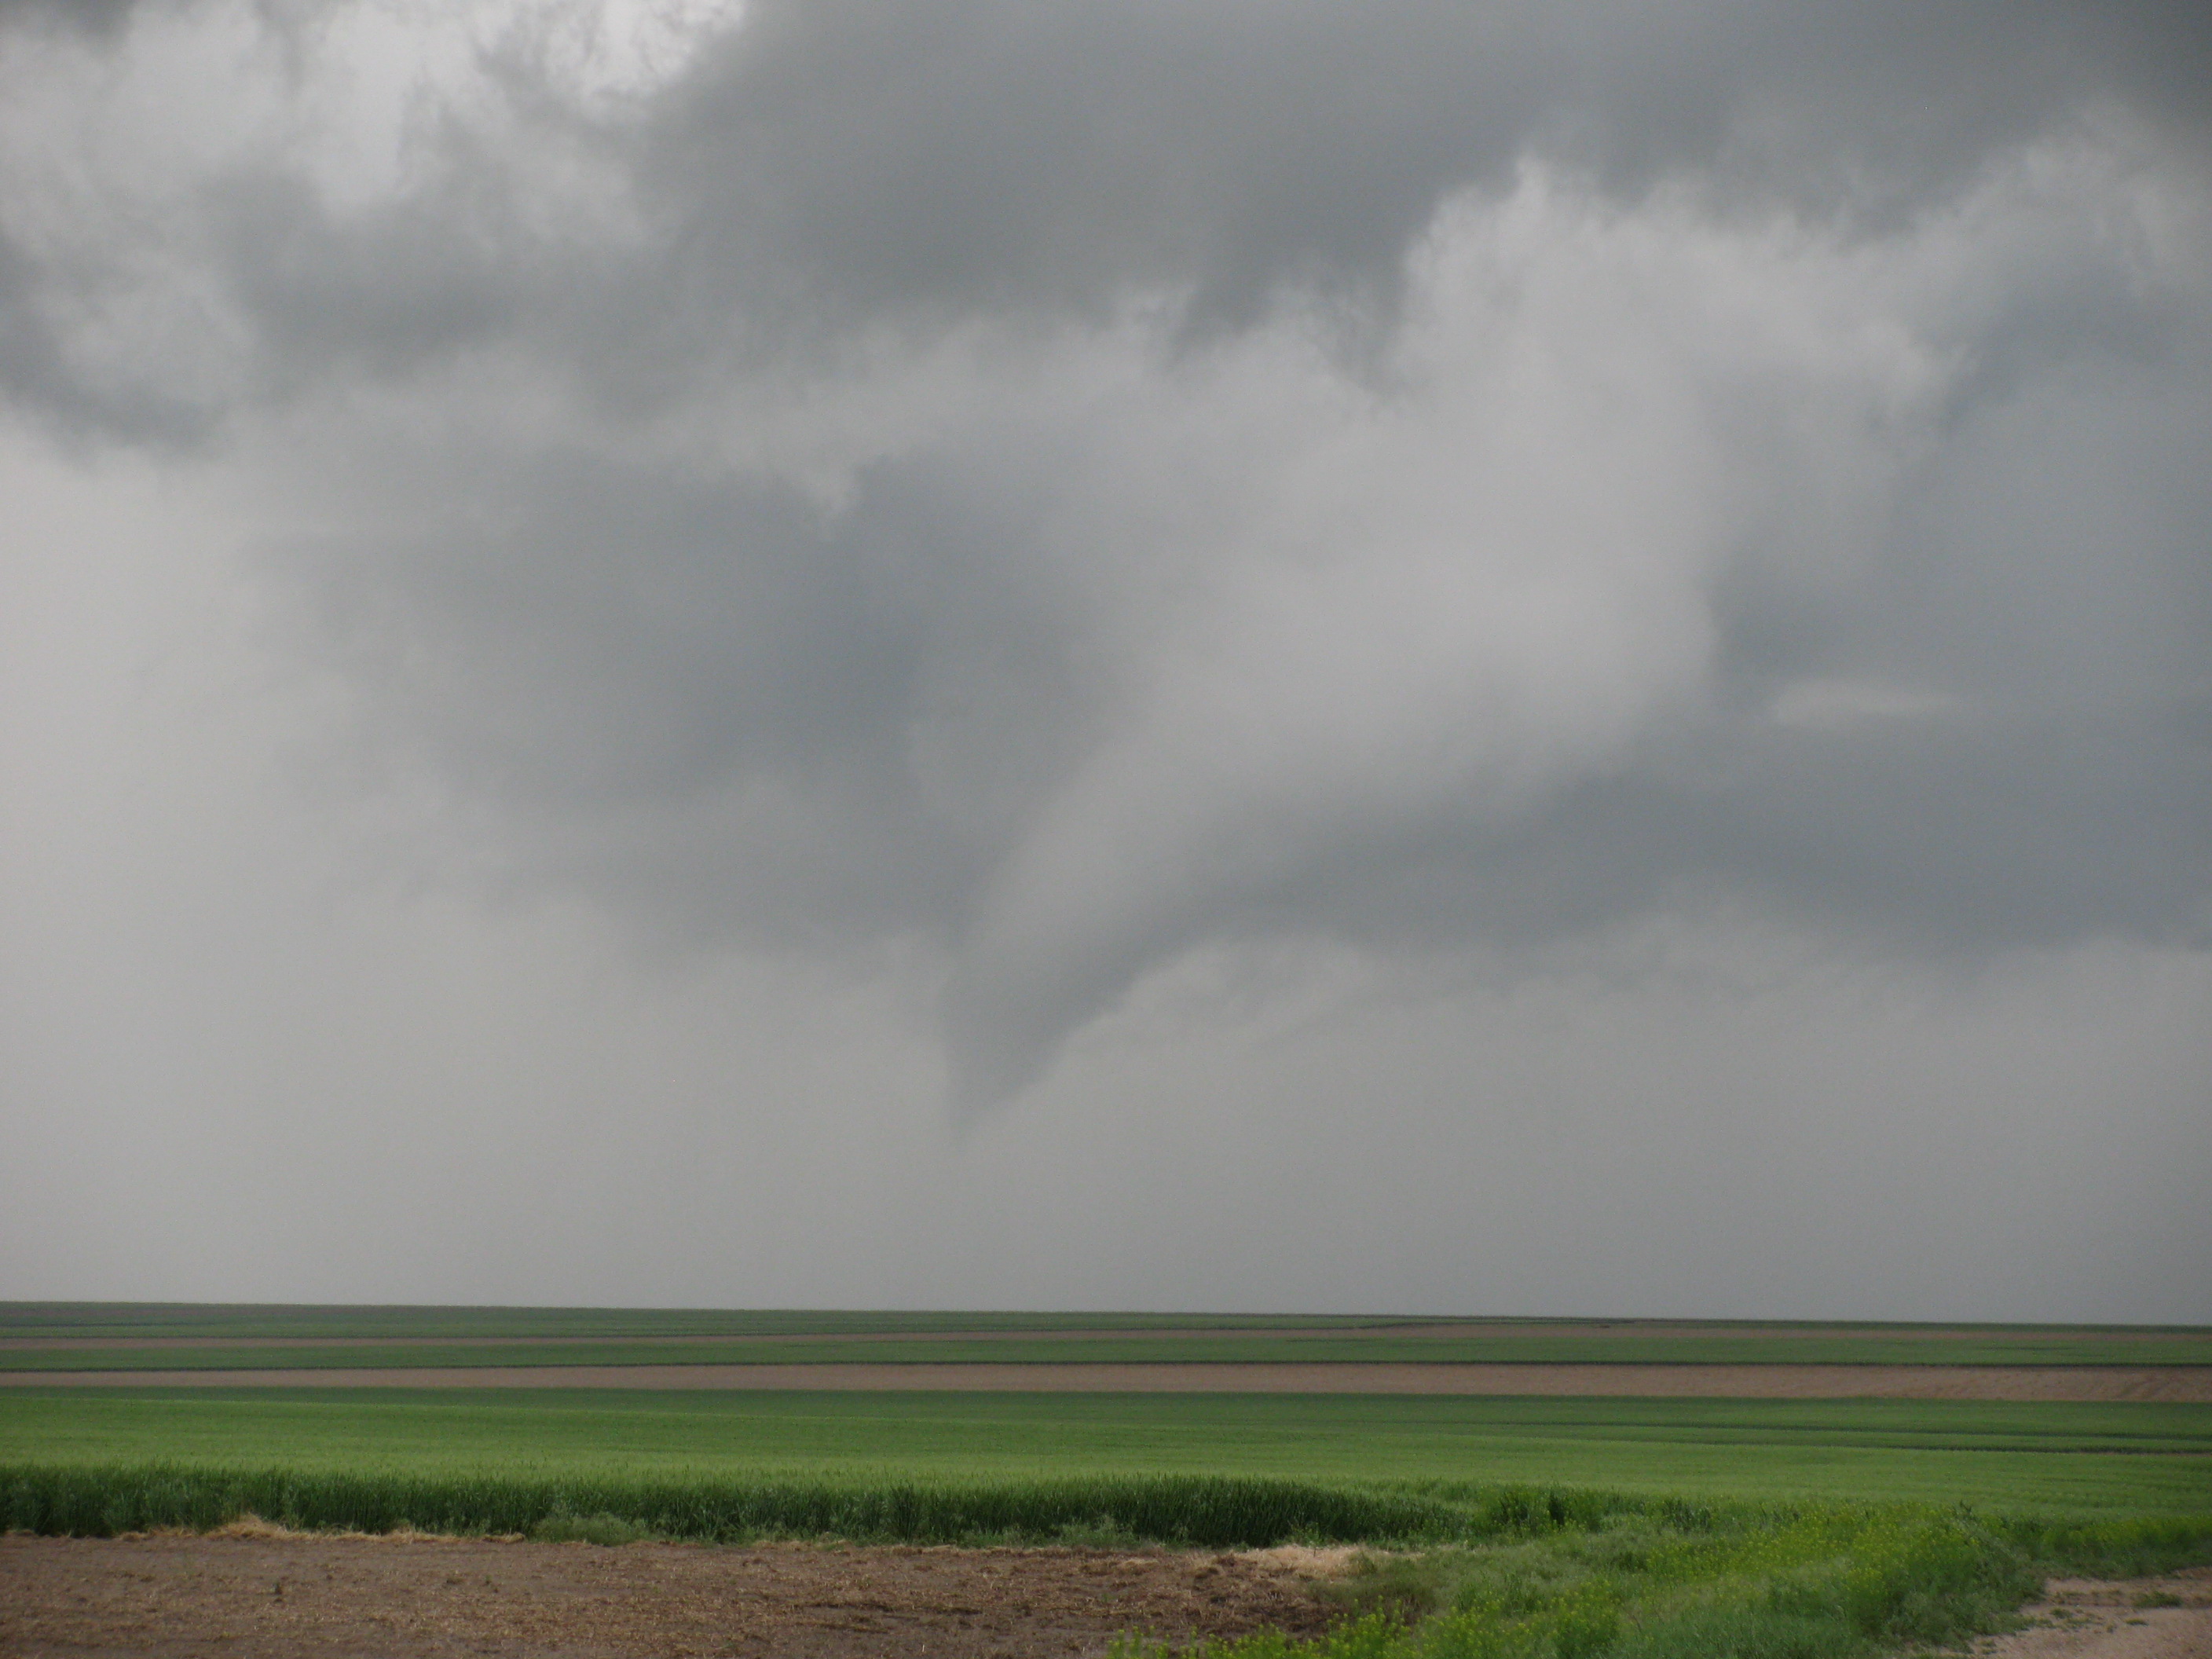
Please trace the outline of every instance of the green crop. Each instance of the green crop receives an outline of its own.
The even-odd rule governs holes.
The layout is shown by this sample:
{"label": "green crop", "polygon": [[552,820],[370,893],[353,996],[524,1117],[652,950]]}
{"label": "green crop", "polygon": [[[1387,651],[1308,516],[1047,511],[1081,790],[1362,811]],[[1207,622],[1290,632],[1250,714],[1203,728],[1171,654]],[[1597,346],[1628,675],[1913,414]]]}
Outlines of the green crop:
{"label": "green crop", "polygon": [[2138,1575],[2212,1558],[2212,1407],[2194,1405],[1506,1398],[1374,1395],[33,1388],[0,1389],[0,1527],[77,1536],[219,1526],[252,1516],[299,1528],[522,1535],[612,1545],[644,1538],[728,1542],[767,1539],[1229,1547],[1300,1541],[1367,1546],[1366,1567],[1340,1585],[1342,1623],[1317,1644],[1274,1635],[1196,1651],[1195,1659],[1802,1659],[1875,1653],[1999,1627],[2047,1571]]}
{"label": "green crop", "polygon": [[862,1477],[941,1481],[1092,1475],[1213,1475],[1437,1488],[1565,1485],[1706,1499],[1954,1503],[2063,1516],[2198,1512],[2212,1508],[2212,1406],[1863,1401],[1614,1400],[1377,1395],[693,1391],[690,1390],[98,1389],[0,1389],[0,1463],[61,1467],[157,1463],[309,1473],[706,1477]]}

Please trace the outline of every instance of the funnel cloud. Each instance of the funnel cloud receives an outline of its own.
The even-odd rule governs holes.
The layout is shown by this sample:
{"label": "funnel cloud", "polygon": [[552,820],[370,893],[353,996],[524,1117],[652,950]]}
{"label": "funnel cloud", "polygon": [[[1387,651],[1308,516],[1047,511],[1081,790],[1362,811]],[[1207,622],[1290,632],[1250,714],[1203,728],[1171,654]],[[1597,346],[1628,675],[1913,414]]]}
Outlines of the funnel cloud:
{"label": "funnel cloud", "polygon": [[[240,1245],[152,1272],[120,1247],[24,1219],[0,1292],[1146,1304],[2212,1319],[2212,1237],[2178,1174],[2212,1152],[2212,34],[2191,8],[2142,3],[1427,5],[489,0],[468,7],[142,3],[0,9],[0,457],[11,483],[7,634],[4,1113],[24,1139],[16,1213],[142,1213],[163,1168],[425,1234],[384,1268],[337,1243],[279,1272]],[[1535,1189],[1606,1219],[1548,1264],[1489,1249]],[[1188,1267],[1287,1208],[1318,1229],[1271,1268]],[[605,1247],[592,1266],[531,1255],[542,1203]],[[724,1242],[671,1282],[647,1266],[683,1217]],[[779,1253],[808,1192],[843,1246]],[[1161,1242],[1107,1245],[1117,1193]]]}

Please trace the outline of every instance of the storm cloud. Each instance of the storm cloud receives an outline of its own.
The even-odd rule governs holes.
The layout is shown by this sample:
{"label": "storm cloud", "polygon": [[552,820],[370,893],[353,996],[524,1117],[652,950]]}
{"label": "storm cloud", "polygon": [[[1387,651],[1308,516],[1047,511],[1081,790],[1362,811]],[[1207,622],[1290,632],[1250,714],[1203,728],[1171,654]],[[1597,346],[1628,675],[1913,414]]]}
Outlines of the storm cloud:
{"label": "storm cloud", "polygon": [[1855,961],[1971,973],[2039,951],[2205,951],[2212,932],[2212,36],[2191,7],[2094,3],[1522,5],[763,0],[739,8],[199,3],[0,10],[0,386],[25,427],[88,467],[130,457],[226,483],[266,672],[316,688],[319,725],[289,751],[312,788],[403,819],[375,858],[438,890],[582,902],[652,953],[917,964],[957,1106],[1001,1106],[1161,976],[1295,946],[1403,966],[1516,962],[1678,921],[1751,917]]}
{"label": "storm cloud", "polygon": [[[113,179],[71,181],[14,147],[9,380],[21,401],[79,434],[234,447],[345,499],[338,523],[267,550],[302,611],[303,647],[347,665],[372,733],[512,817],[504,859],[702,934],[927,935],[950,955],[947,1040],[983,1095],[1014,1087],[1145,971],[1210,939],[1316,928],[1377,945],[1575,928],[1735,888],[1848,927],[1961,951],[2099,933],[2201,943],[2212,881],[2206,251],[2192,27],[2100,9],[1855,9],[1847,23],[1771,9],[933,5],[760,5],[664,46],[681,60],[645,85],[602,85],[581,15],[515,16],[454,87],[407,86],[396,161],[337,147],[344,22],[186,9],[77,40],[19,22],[10,50],[19,85],[58,58],[77,121],[125,129],[177,34],[228,36],[264,105],[245,122],[191,88],[206,153],[155,160],[112,139]],[[100,184],[141,195],[137,213],[73,214]]]}

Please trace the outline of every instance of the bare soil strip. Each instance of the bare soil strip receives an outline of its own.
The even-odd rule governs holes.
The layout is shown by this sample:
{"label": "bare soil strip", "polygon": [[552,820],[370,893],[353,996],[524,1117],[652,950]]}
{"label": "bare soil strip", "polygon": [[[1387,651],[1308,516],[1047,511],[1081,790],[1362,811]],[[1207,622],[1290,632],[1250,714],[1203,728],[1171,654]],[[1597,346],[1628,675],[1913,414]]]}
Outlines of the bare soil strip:
{"label": "bare soil strip", "polygon": [[664,1389],[667,1389],[1308,1393],[1805,1399],[1856,1398],[2046,1401],[2212,1402],[2212,1367],[2166,1367],[1716,1364],[1265,1363],[1104,1364],[969,1363],[947,1364],[561,1365],[556,1366],[0,1371],[0,1387],[196,1387]]}
{"label": "bare soil strip", "polygon": [[682,1655],[776,1656],[776,1659],[1054,1659],[1100,1655],[1124,1632],[1178,1642],[1271,1627],[1317,1633],[1328,1616],[1304,1586],[1316,1567],[1278,1556],[1014,1549],[623,1547],[422,1539],[319,1538],[279,1534],[102,1540],[0,1537],[0,1655],[32,1656],[227,1656],[230,1659],[355,1659],[356,1656],[558,1655],[568,1659]]}
{"label": "bare soil strip", "polygon": [[2163,1578],[2126,1582],[2058,1580],[2046,1586],[2045,1599],[2027,1610],[2033,1622],[2028,1629],[2013,1635],[1977,1642],[1972,1651],[1981,1659],[2204,1659],[2212,1655],[2212,1569],[2195,1569]]}
{"label": "bare soil strip", "polygon": [[[558,1655],[569,1659],[717,1655],[750,1659],[1088,1659],[1126,1632],[1176,1643],[1273,1627],[1311,1635],[1330,1617],[1307,1587],[1343,1567],[1345,1552],[1282,1550],[1217,1555],[1064,1550],[636,1545],[617,1549],[479,1540],[302,1536],[249,1527],[226,1534],[99,1540],[0,1537],[0,1654],[30,1659],[113,1659],[151,1655],[261,1659]],[[2156,1580],[2053,1582],[2024,1632],[1975,1644],[1978,1659],[2203,1659],[2212,1655],[2212,1570],[2199,1569]]]}

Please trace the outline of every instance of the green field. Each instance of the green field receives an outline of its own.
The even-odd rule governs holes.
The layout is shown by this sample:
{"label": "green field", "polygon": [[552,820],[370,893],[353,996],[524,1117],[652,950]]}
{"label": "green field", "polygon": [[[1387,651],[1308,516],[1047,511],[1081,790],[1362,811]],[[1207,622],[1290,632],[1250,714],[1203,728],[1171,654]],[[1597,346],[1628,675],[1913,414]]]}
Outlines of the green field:
{"label": "green field", "polygon": [[530,1343],[392,1341],[355,1346],[225,1345],[184,1347],[26,1347],[0,1352],[0,1370],[210,1370],[696,1364],[1472,1363],[1669,1364],[1775,1364],[1881,1365],[2212,1365],[2212,1345],[2188,1340],[2048,1340],[2037,1343],[1886,1341],[1876,1339],[1675,1338],[1496,1338],[1421,1340],[1359,1335],[1294,1337],[1262,1334],[1249,1337],[1002,1339],[921,1338],[890,1342],[821,1340],[739,1341],[563,1339]]}
{"label": "green field", "polygon": [[613,1544],[650,1536],[732,1542],[763,1538],[1240,1547],[1297,1539],[1396,1546],[1338,1587],[1345,1621],[1313,1644],[1263,1635],[1211,1652],[1221,1659],[1867,1659],[2002,1626],[2048,1572],[2141,1573],[2212,1559],[2212,1406],[1291,1395],[12,1388],[0,1390],[0,1525],[32,1531],[107,1536],[158,1527],[210,1528],[251,1514],[304,1528],[518,1534]]}
{"label": "green field", "polygon": [[802,1478],[844,1481],[1024,1480],[1081,1476],[1261,1477],[1313,1483],[1462,1489],[1527,1483],[1705,1499],[1963,1502],[2021,1512],[2173,1516],[2212,1512],[2212,1407],[2197,1405],[1568,1399],[1365,1395],[336,1389],[0,1389],[0,1466],[276,1468],[319,1474],[683,1479]]}
{"label": "green field", "polygon": [[1426,1320],[1306,1316],[647,1310],[145,1306],[129,1304],[17,1304],[0,1308],[0,1370],[748,1364],[1500,1363],[2100,1365],[2212,1366],[2212,1333],[2200,1328],[1880,1326]]}
{"label": "green field", "polygon": [[[301,1528],[514,1534],[615,1543],[641,1537],[1249,1547],[1297,1539],[1394,1546],[1338,1589],[1345,1622],[1317,1644],[1263,1636],[1212,1652],[1226,1659],[1867,1659],[2000,1627],[2048,1572],[2141,1573],[2212,1559],[2212,1405],[1505,1397],[1372,1395],[70,1387],[0,1387],[0,1526],[79,1536],[219,1525],[250,1514]],[[724,1316],[467,1311],[206,1310],[132,1325],[108,1308],[78,1321],[15,1319],[16,1339],[191,1334],[219,1358],[288,1338],[390,1345],[270,1349],[268,1364],[416,1352],[447,1364],[507,1344],[506,1363],[548,1363],[525,1336],[571,1338],[596,1362],[629,1349],[688,1360],[730,1346],[768,1358],[1033,1358],[1032,1349],[1093,1359],[1167,1346],[1176,1358],[1242,1344],[1248,1357],[1401,1358],[1412,1347],[1502,1346],[1519,1358],[1582,1358],[1610,1342],[1634,1358],[1916,1353],[1950,1360],[1982,1348],[2018,1356],[2202,1342],[2202,1333],[1489,1325],[1450,1340],[1392,1334],[1388,1324],[1196,1323],[1130,1315],[1117,1336],[1097,1315],[986,1326],[975,1316],[777,1316],[740,1333]],[[108,1350],[175,1364],[180,1349]]]}

